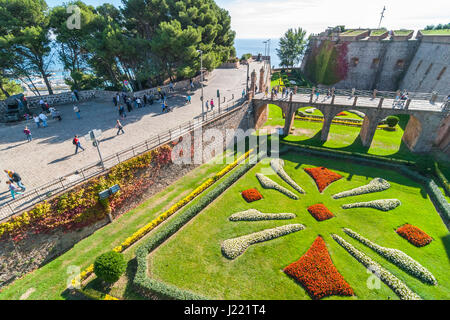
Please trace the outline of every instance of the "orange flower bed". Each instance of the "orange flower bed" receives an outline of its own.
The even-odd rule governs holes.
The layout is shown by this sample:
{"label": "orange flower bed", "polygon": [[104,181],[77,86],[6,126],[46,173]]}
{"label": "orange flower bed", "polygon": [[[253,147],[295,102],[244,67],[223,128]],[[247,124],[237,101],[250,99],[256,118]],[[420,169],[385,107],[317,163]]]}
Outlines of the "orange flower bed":
{"label": "orange flower bed", "polygon": [[325,205],[321,204],[316,204],[311,206],[307,209],[310,214],[318,221],[322,221],[327,220],[335,216],[333,214]]}
{"label": "orange flower bed", "polygon": [[351,296],[354,294],[353,290],[333,264],[327,249],[325,242],[321,236],[318,236],[305,254],[297,261],[286,267],[283,271],[301,284],[312,298],[313,299],[320,299],[324,297],[334,295],[347,296]]}
{"label": "orange flower bed", "polygon": [[404,238],[412,244],[417,247],[422,247],[427,245],[433,240],[430,236],[420,229],[414,226],[409,224],[405,224],[397,229],[396,231],[400,236]]}
{"label": "orange flower bed", "polygon": [[332,183],[337,180],[341,179],[342,177],[341,175],[330,170],[324,167],[317,167],[315,168],[305,168],[304,170],[314,179],[319,190],[321,192]]}
{"label": "orange flower bed", "polygon": [[336,115],[339,116],[347,116],[348,114],[344,112],[340,112]]}
{"label": "orange flower bed", "polygon": [[256,201],[262,199],[262,196],[257,189],[247,189],[249,190],[244,190],[242,193],[243,198],[248,202],[251,202]]}

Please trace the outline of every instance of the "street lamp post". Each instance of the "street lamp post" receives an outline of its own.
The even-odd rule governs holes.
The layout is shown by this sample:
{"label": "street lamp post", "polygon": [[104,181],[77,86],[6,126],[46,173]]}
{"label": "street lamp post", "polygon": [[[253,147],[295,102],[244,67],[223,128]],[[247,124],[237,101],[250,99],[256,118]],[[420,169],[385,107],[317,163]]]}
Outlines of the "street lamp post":
{"label": "street lamp post", "polygon": [[202,50],[197,50],[198,53],[200,53],[201,59],[200,58],[201,62],[201,95],[202,113],[202,120],[206,120],[204,118],[204,94],[203,77],[203,67],[202,60],[203,62],[202,53],[203,53]]}

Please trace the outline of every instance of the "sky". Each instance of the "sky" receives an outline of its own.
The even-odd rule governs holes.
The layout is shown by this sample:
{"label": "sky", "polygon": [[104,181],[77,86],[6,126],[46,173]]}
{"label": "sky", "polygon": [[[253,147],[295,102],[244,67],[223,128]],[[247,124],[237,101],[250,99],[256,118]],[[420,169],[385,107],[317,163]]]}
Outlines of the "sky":
{"label": "sky", "polygon": [[[383,7],[387,6],[381,26],[391,30],[403,28],[416,30],[423,29],[426,25],[450,22],[450,0],[373,0],[369,1],[357,0],[252,0],[215,0],[218,5],[228,10],[232,19],[232,27],[236,32],[239,39],[279,38],[290,28],[301,27],[309,33],[320,33],[330,26],[344,25],[348,28],[377,28]],[[121,0],[84,0],[84,2],[96,6],[106,2],[121,6]],[[54,6],[66,2],[62,0],[47,0],[48,6]]]}

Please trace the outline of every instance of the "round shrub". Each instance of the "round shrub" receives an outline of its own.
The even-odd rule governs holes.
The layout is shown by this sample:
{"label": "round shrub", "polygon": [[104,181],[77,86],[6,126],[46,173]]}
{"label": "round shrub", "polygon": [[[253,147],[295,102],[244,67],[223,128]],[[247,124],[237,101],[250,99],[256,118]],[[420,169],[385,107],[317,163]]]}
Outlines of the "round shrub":
{"label": "round shrub", "polygon": [[110,251],[101,255],[97,257],[94,263],[94,272],[97,277],[106,282],[111,283],[115,283],[126,270],[126,262],[122,254],[114,251]]}
{"label": "round shrub", "polygon": [[396,126],[399,122],[399,118],[396,116],[388,116],[386,119],[386,124],[390,127],[392,128]]}

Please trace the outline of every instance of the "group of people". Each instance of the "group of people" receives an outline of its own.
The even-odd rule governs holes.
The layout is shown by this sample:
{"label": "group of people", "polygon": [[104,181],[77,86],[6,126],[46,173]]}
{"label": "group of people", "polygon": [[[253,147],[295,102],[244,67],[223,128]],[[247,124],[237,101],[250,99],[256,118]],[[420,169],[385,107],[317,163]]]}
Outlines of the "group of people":
{"label": "group of people", "polygon": [[[7,175],[8,179],[6,183],[13,199],[15,199],[16,194],[22,195],[23,193],[26,189],[21,180],[21,178],[19,174],[13,171],[9,170],[4,170],[4,171]],[[20,191],[18,191],[19,189],[20,187]]]}

